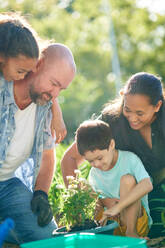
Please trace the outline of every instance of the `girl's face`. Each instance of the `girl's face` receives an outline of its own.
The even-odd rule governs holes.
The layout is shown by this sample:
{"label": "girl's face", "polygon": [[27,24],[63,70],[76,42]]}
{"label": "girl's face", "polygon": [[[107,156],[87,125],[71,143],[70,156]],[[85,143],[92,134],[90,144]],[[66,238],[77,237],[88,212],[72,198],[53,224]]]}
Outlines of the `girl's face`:
{"label": "girl's face", "polygon": [[20,80],[24,78],[30,71],[35,71],[35,70],[37,63],[37,59],[33,58],[30,58],[22,55],[18,55],[20,56],[12,58],[11,57],[4,59],[1,64],[1,70],[5,79],[5,80],[9,81]]}
{"label": "girl's face", "polygon": [[129,94],[125,95],[124,96],[123,115],[125,116],[128,121],[131,128],[135,130],[139,130],[143,128],[143,127],[151,124],[155,117],[155,113],[158,112],[161,106],[162,102],[161,100],[158,102],[156,106],[152,105],[148,96],[139,94],[133,94],[135,95]]}

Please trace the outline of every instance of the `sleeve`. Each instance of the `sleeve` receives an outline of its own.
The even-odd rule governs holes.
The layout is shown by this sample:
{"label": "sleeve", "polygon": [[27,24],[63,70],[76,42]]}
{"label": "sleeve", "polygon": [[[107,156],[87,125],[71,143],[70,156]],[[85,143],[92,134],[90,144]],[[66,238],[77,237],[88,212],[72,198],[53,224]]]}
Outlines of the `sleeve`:
{"label": "sleeve", "polygon": [[144,167],[143,163],[142,162],[138,156],[132,153],[133,164],[131,165],[130,169],[133,170],[132,173],[136,179],[137,181],[138,182],[139,182],[144,179],[146,178],[150,178],[149,174],[147,172]]}
{"label": "sleeve", "polygon": [[93,168],[91,168],[88,179],[89,183],[94,191],[98,193],[99,194],[99,198],[107,198],[107,197],[104,193],[104,192],[98,184],[99,180],[97,180],[97,175],[96,177],[95,172]]}
{"label": "sleeve", "polygon": [[51,131],[51,125],[52,115],[51,108],[50,108],[47,114],[47,116],[45,120],[44,127],[43,133],[44,131],[43,137],[44,143],[43,141],[44,146],[44,150],[46,150],[51,149],[55,147],[55,137],[52,136]]}

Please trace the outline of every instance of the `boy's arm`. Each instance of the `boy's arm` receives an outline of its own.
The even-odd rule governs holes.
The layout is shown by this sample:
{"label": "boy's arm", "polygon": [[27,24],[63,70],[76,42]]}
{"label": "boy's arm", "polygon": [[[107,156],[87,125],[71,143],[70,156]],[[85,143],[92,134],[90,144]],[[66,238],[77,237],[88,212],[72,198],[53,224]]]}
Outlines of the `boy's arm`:
{"label": "boy's arm", "polygon": [[151,178],[145,178],[143,179],[138,183],[137,184],[129,193],[129,195],[125,198],[119,201],[118,206],[118,208],[120,212],[127,207],[138,200],[140,200],[143,196],[147,194],[151,191],[152,191],[153,187],[152,183],[150,179]]}
{"label": "boy's arm", "polygon": [[62,112],[60,106],[58,102],[58,99],[57,98],[53,100],[52,111],[52,116],[51,129],[53,137],[54,135],[54,130],[56,134],[56,143],[60,143],[65,137],[67,133],[66,127],[63,119]]}
{"label": "boy's arm", "polygon": [[75,176],[74,170],[78,168],[78,164],[79,166],[84,160],[84,159],[79,153],[77,149],[77,146],[75,141],[65,152],[61,162],[61,168],[64,182],[66,186],[68,186],[68,182],[66,177],[69,176]]}
{"label": "boy's arm", "polygon": [[142,197],[150,192],[153,188],[150,178],[144,178],[146,179],[142,179],[129,193],[124,199],[118,201],[120,202],[118,203],[111,208],[105,211],[104,210],[104,215],[102,219],[101,218],[100,223],[104,223],[104,222],[107,217],[108,216],[112,216],[112,217],[117,215],[118,214],[124,209],[133,203],[137,201],[142,198]]}

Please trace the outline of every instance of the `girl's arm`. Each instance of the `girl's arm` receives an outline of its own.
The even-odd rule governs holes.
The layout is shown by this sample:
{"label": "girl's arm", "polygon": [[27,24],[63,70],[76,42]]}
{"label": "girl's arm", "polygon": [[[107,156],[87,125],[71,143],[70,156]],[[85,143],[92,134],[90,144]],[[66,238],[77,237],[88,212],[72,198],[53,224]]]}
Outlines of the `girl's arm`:
{"label": "girl's arm", "polygon": [[67,133],[66,127],[63,119],[62,112],[60,106],[58,102],[58,101],[57,97],[54,101],[53,99],[52,111],[52,115],[51,130],[53,137],[54,135],[54,131],[56,135],[56,143],[60,143],[65,137]]}

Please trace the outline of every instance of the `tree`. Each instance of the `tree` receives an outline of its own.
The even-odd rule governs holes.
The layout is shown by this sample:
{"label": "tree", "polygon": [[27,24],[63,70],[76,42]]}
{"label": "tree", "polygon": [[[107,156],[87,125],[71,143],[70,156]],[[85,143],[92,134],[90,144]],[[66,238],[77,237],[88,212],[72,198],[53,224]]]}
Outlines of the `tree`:
{"label": "tree", "polygon": [[[0,0],[0,11],[19,11],[28,17],[29,21],[43,39],[52,40],[68,45],[74,54],[77,66],[77,75],[74,81],[67,91],[64,91],[59,98],[68,130],[69,135],[68,138],[73,138],[74,133],[79,123],[86,119],[90,118],[93,113],[99,114],[104,103],[115,97],[115,79],[112,72],[111,61],[112,50],[109,38],[109,31],[110,19],[105,14],[103,0],[88,1],[80,0],[38,0],[34,1],[30,0],[8,0],[4,1]],[[146,9],[138,8],[135,0],[109,0],[111,5],[111,15],[115,30],[123,83],[134,73],[141,71],[145,71],[159,75],[164,79],[165,78],[164,63],[165,31],[165,16],[151,13]]]}

